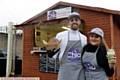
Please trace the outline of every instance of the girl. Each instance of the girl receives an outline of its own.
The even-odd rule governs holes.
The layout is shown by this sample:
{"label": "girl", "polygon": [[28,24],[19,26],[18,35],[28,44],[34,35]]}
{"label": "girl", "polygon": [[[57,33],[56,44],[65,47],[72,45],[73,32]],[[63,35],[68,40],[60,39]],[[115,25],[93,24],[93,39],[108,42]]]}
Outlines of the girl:
{"label": "girl", "polygon": [[83,48],[82,57],[82,62],[85,72],[85,76],[86,80],[108,80],[108,77],[112,76],[114,72],[114,70],[113,65],[109,66],[108,60],[106,56],[107,54],[107,52],[105,46],[102,41],[103,37],[104,37],[104,33],[102,29],[98,28],[95,28],[91,30],[89,34],[89,43]]}

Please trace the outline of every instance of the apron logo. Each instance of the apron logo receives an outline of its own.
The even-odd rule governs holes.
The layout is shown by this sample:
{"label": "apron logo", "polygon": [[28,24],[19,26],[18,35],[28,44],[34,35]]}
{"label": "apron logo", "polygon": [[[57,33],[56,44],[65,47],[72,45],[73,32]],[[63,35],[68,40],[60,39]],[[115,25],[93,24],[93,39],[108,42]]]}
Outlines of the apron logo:
{"label": "apron logo", "polygon": [[72,62],[79,62],[80,60],[81,55],[80,57],[80,51],[76,48],[70,48],[69,52],[68,50],[68,55],[67,56],[69,61]]}
{"label": "apron logo", "polygon": [[96,69],[96,67],[89,62],[84,62],[83,64],[87,72],[88,71],[92,71]]}

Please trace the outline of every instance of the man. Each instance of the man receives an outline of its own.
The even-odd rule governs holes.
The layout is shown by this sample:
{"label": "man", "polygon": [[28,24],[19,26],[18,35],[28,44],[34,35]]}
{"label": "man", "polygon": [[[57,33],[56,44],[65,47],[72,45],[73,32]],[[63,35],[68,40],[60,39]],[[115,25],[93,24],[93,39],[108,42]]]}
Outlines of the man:
{"label": "man", "polygon": [[53,57],[56,58],[59,56],[60,66],[58,77],[58,80],[84,80],[84,74],[81,62],[81,53],[83,46],[87,43],[87,39],[86,36],[85,36],[79,32],[79,27],[81,23],[80,16],[80,14],[76,12],[71,13],[68,17],[68,21],[69,23],[68,25],[70,26],[70,30],[68,30],[61,32],[56,35],[55,42],[53,39],[53,43],[50,43],[50,45],[55,44],[53,45],[60,43],[60,53],[55,54]]}

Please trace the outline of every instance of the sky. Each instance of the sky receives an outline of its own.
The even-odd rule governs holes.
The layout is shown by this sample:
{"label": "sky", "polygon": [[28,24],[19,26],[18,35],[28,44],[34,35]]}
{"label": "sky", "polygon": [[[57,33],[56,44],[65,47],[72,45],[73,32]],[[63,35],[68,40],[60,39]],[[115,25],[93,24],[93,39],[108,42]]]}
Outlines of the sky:
{"label": "sky", "polygon": [[90,6],[95,7],[99,7],[113,10],[117,10],[120,11],[120,0],[0,0],[0,26],[7,26],[8,24],[8,22],[13,22],[15,24],[19,24],[25,21],[41,12],[50,7],[56,3],[60,1],[68,2],[82,5]]}

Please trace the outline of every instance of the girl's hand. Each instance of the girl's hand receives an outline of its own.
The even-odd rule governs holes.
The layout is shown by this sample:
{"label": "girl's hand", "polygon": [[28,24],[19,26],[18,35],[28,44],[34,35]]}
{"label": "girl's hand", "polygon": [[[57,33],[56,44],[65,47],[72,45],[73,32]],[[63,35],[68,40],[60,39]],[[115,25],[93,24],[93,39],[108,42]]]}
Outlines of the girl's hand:
{"label": "girl's hand", "polygon": [[112,58],[109,62],[109,64],[110,68],[114,68],[116,61],[116,57]]}
{"label": "girl's hand", "polygon": [[114,49],[109,49],[108,48],[107,53],[108,62],[114,64],[112,63],[116,63],[116,58]]}

